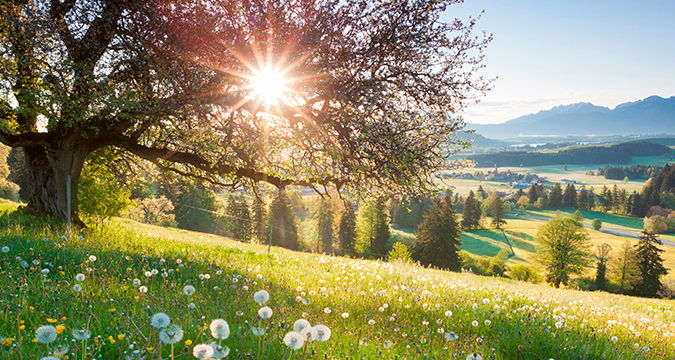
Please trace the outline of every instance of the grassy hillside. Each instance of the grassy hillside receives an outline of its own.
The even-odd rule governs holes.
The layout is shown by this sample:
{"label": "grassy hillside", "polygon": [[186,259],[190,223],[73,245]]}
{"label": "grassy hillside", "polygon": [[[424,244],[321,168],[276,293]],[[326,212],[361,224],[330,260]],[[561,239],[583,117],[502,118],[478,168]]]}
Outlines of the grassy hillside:
{"label": "grassy hillside", "polygon": [[[131,223],[113,225],[101,233],[78,231],[68,235],[61,223],[8,213],[12,206],[0,205],[0,271],[0,341],[0,359],[38,359],[58,351],[58,345],[66,345],[69,359],[170,359],[173,349],[175,359],[190,359],[197,344],[215,342],[208,327],[213,319],[224,318],[232,333],[219,343],[230,348],[230,359],[297,359],[304,358],[351,359],[462,359],[475,352],[488,359],[675,359],[675,304],[671,301],[562,290],[508,280],[426,269],[407,264],[375,262],[292,252],[274,247],[269,255],[265,246],[238,243],[225,238]],[[332,332],[326,342],[315,341],[291,351],[282,340],[300,317],[314,325],[325,324]],[[163,312],[184,331],[181,340],[172,347],[158,342],[159,330],[152,327],[152,315]],[[266,304],[274,314],[264,321],[257,314],[262,305],[254,301],[253,293],[265,289],[271,296]],[[35,333],[42,325],[50,325],[60,332],[52,343],[43,344],[32,339],[51,340]],[[87,342],[73,339],[81,329],[92,332]],[[185,285],[195,286],[194,294],[184,295]]]}

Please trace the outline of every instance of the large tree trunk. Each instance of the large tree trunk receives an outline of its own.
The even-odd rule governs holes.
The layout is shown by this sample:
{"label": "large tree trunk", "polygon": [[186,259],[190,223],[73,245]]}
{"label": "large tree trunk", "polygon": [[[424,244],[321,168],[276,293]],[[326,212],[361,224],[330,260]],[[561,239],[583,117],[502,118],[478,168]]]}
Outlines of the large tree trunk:
{"label": "large tree trunk", "polygon": [[69,146],[65,149],[54,151],[50,151],[42,146],[24,147],[29,185],[29,199],[25,211],[32,214],[46,214],[67,220],[68,197],[67,188],[68,176],[70,176],[71,189],[70,193],[71,209],[70,217],[72,222],[80,226],[84,225],[78,215],[78,200],[77,193],[79,180],[88,151],[82,146]]}

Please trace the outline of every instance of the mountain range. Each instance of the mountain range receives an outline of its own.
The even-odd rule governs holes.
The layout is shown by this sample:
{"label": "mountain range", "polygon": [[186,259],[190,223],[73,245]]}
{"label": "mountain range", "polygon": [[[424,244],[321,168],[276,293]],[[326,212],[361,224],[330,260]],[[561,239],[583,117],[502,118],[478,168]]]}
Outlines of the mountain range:
{"label": "mountain range", "polygon": [[594,105],[590,103],[579,103],[562,106],[557,106],[549,110],[543,110],[537,113],[519,117],[500,124],[468,124],[466,129],[475,129],[478,134],[494,139],[503,139],[527,136],[606,135],[666,134],[675,134],[675,96],[668,98],[664,98],[657,96],[652,96],[642,100],[620,104],[613,109]]}

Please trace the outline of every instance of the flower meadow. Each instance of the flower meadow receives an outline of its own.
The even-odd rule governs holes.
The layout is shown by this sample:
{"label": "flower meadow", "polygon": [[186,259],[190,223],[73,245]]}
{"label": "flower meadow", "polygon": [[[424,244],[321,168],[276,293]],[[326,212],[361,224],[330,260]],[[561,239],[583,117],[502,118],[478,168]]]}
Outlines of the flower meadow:
{"label": "flower meadow", "polygon": [[378,262],[293,252],[275,248],[269,256],[264,246],[239,243],[225,239],[207,243],[194,234],[194,241],[164,239],[118,227],[99,232],[76,231],[68,235],[65,227],[52,220],[41,220],[14,213],[5,213],[0,218],[0,359],[446,359],[675,359],[675,319],[673,301],[634,298],[603,293],[561,290],[509,280],[427,269],[411,264]]}

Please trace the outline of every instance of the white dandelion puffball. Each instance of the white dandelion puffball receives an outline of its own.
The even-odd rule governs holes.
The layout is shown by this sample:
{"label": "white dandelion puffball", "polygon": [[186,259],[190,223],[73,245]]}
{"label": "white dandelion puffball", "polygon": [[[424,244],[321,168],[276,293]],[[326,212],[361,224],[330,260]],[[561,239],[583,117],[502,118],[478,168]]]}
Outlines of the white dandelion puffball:
{"label": "white dandelion puffball", "polygon": [[483,359],[481,355],[477,353],[473,353],[466,357],[466,360],[481,360]]}
{"label": "white dandelion puffball", "polygon": [[311,328],[312,339],[315,341],[323,342],[328,341],[331,335],[331,331],[327,326],[320,324],[318,324]]}
{"label": "white dandelion puffball", "polygon": [[485,320],[484,323],[484,325],[489,326],[491,325],[491,321],[489,320]]}
{"label": "white dandelion puffball", "polygon": [[453,313],[452,312],[448,310],[448,311],[445,312],[445,316],[447,317],[451,317]]}
{"label": "white dandelion puffball", "polygon": [[73,329],[72,331],[72,335],[74,339],[81,341],[87,340],[91,337],[91,333],[89,330],[85,329]]}
{"label": "white dandelion puffball", "polygon": [[451,331],[446,333],[445,334],[445,338],[449,341],[454,341],[458,339],[459,337],[455,332]]}
{"label": "white dandelion puffball", "polygon": [[158,336],[160,340],[165,344],[174,344],[180,341],[183,337],[183,332],[180,326],[173,324],[160,331]]}
{"label": "white dandelion puffball", "polygon": [[216,319],[211,322],[210,327],[212,337],[219,340],[224,340],[228,338],[230,334],[230,330],[229,325],[225,320],[221,319]]}
{"label": "white dandelion puffball", "polygon": [[5,247],[2,247],[2,252],[4,253],[8,253],[10,250],[11,249],[7,246],[3,246]]}
{"label": "white dandelion puffball", "polygon": [[230,353],[230,349],[226,346],[222,346],[214,342],[213,342],[209,345],[213,348],[213,353],[212,358],[219,359],[225,358]]}
{"label": "white dandelion puffball", "polygon": [[341,314],[341,316],[345,319],[347,319],[349,317],[349,313],[345,313],[347,312]]}
{"label": "white dandelion puffball", "polygon": [[54,356],[48,356],[40,358],[40,360],[62,360],[58,357]]}
{"label": "white dandelion puffball", "polygon": [[152,272],[148,271],[147,271],[143,274],[147,277],[151,277],[153,275]]}
{"label": "white dandelion puffball", "polygon": [[156,328],[158,329],[167,327],[170,324],[171,320],[169,316],[167,314],[159,312],[152,316],[151,325]]}
{"label": "white dandelion puffball", "polygon": [[48,325],[46,326],[40,326],[36,331],[36,339],[38,343],[44,344],[48,344],[52,342],[56,339],[57,335],[55,327]]}
{"label": "white dandelion puffball", "polygon": [[269,319],[273,314],[273,313],[272,309],[266,306],[260,309],[259,308],[258,315],[263,319]]}
{"label": "white dandelion puffball", "polygon": [[472,326],[477,327],[479,325],[478,321],[475,320],[471,322]]}
{"label": "white dandelion puffball", "polygon": [[80,282],[84,281],[85,279],[86,278],[84,274],[80,273],[79,273],[75,276],[75,280],[79,281]]}
{"label": "white dandelion puffball", "polygon": [[82,286],[80,284],[76,284],[73,286],[73,290],[78,292],[82,290]]}
{"label": "white dandelion puffball", "polygon": [[269,299],[269,293],[265,290],[260,290],[254,294],[254,299],[256,303],[262,304],[266,303]]}
{"label": "white dandelion puffball", "polygon": [[141,283],[140,279],[136,278],[134,279],[133,279],[132,283],[134,287],[138,287],[142,284]]}
{"label": "white dandelion puffball", "polygon": [[97,259],[98,258],[94,255],[90,255],[89,258],[88,258],[90,262],[95,262]]}
{"label": "white dandelion puffball", "polygon": [[370,325],[375,325],[375,320],[371,319],[368,321],[369,326]]}
{"label": "white dandelion puffball", "polygon": [[193,356],[198,359],[207,359],[212,358],[214,354],[214,350],[212,346],[208,344],[198,344],[200,345],[196,345],[193,349]]}
{"label": "white dandelion puffball", "polygon": [[195,290],[194,286],[190,285],[185,285],[183,289],[183,293],[188,296],[190,296],[194,294],[196,290]]}
{"label": "white dandelion puffball", "polygon": [[301,333],[305,328],[310,327],[311,327],[310,323],[306,320],[304,319],[300,319],[296,321],[293,326],[295,332]]}
{"label": "white dandelion puffball", "polygon": [[148,289],[146,286],[140,286],[139,289],[140,292],[143,293],[147,293]]}
{"label": "white dandelion puffball", "polygon": [[304,340],[303,336],[299,333],[295,331],[291,331],[285,335],[283,340],[286,345],[287,346],[291,349],[293,350],[297,350],[301,348],[304,344]]}

